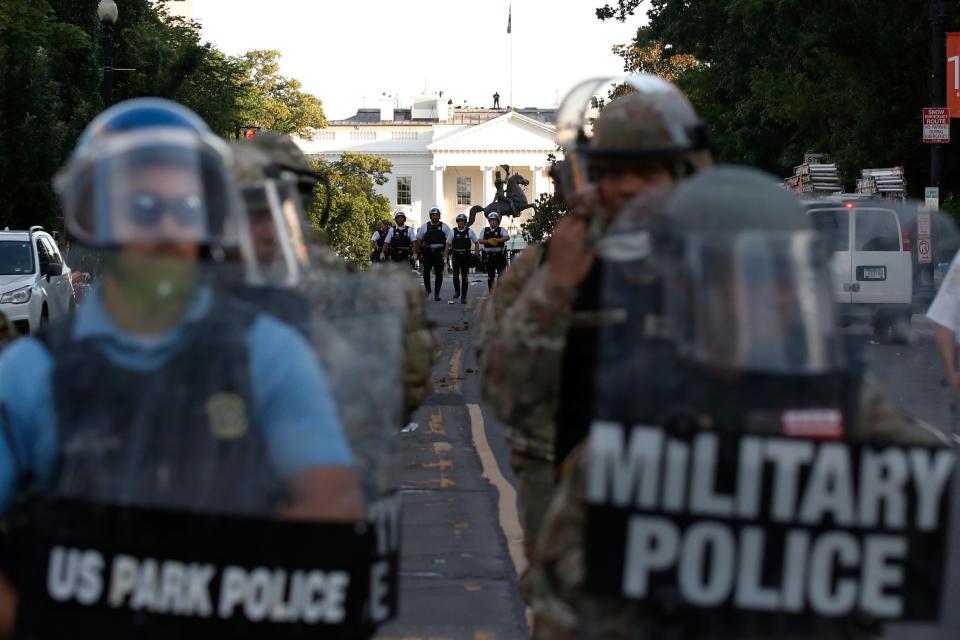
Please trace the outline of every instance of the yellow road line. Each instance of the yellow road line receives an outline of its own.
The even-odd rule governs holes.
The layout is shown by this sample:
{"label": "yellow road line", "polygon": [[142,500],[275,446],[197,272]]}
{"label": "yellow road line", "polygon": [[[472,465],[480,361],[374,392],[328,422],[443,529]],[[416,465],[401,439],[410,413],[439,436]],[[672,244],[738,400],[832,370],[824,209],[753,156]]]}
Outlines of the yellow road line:
{"label": "yellow road line", "polygon": [[448,389],[455,393],[459,392],[461,384],[460,381],[462,377],[460,371],[460,366],[463,354],[463,346],[458,346],[450,359],[450,364],[447,376],[447,385]]}
{"label": "yellow road line", "polygon": [[527,567],[527,559],[524,551],[523,536],[517,505],[517,493],[513,486],[507,481],[499,467],[486,436],[485,425],[480,408],[477,404],[468,404],[473,439],[482,464],[483,474],[497,489],[499,494],[498,505],[499,523],[507,541],[508,550],[518,577]]}

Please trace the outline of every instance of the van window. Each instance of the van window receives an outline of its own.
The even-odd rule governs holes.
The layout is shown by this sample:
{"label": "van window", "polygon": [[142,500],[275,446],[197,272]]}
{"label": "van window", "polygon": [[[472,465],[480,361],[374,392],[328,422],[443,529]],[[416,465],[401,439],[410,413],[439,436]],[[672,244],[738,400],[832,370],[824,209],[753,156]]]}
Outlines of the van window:
{"label": "van window", "polygon": [[855,248],[859,251],[900,251],[899,231],[895,214],[892,210],[876,209],[857,209],[855,215]]}
{"label": "van window", "polygon": [[830,247],[832,252],[849,251],[849,212],[845,207],[835,209],[817,209],[810,212],[814,226],[818,232],[824,235]]}

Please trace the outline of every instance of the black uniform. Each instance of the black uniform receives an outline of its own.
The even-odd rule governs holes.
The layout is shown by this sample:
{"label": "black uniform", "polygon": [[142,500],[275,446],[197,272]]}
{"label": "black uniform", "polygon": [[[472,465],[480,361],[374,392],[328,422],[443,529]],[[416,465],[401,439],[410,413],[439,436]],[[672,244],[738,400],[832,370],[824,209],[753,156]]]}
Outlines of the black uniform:
{"label": "black uniform", "polygon": [[443,249],[447,242],[447,236],[443,229],[443,222],[438,222],[435,226],[433,222],[429,222],[421,243],[421,254],[423,262],[423,273],[424,285],[428,293],[431,293],[430,276],[431,271],[435,273],[433,291],[435,299],[439,299],[443,279],[444,255]]}
{"label": "black uniform", "polygon": [[385,240],[390,231],[390,227],[386,230],[378,229],[376,232],[377,236],[375,252],[371,255],[371,262],[380,262],[380,256],[384,249]]}
{"label": "black uniform", "polygon": [[453,258],[452,256],[453,270],[453,280],[457,298],[460,297],[462,301],[466,301],[468,286],[468,274],[470,266],[471,251],[473,243],[470,238],[470,229],[466,227],[464,229],[454,228],[453,233],[454,237],[452,242]]}
{"label": "black uniform", "polygon": [[[492,289],[495,279],[499,279],[506,267],[506,249],[502,244],[498,246],[484,246],[483,251],[486,261],[486,272],[488,276],[488,290]],[[497,237],[501,237],[507,232],[501,227],[493,228],[488,226],[483,233],[483,240],[486,240]]]}
{"label": "black uniform", "polygon": [[412,227],[406,226],[402,228],[398,226],[393,229],[393,235],[389,244],[390,252],[390,259],[394,262],[409,262],[414,235]]}

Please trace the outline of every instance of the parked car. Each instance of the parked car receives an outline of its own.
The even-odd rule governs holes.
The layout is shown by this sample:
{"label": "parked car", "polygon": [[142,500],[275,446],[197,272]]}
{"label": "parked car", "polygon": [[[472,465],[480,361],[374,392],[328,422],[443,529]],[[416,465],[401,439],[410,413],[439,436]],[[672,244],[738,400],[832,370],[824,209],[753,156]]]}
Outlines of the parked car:
{"label": "parked car", "polygon": [[27,231],[12,231],[8,229],[0,231],[0,309],[21,334],[33,334],[48,323],[67,316],[75,305],[71,279],[71,274],[53,237],[37,226]]}
{"label": "parked car", "polygon": [[837,202],[812,202],[805,205],[815,227],[827,236],[832,252],[831,267],[834,283],[834,298],[840,305],[841,318],[844,323],[865,322],[872,324],[877,339],[904,343],[908,340],[912,317],[913,275],[912,244],[907,230],[902,226],[895,207],[876,200]]}

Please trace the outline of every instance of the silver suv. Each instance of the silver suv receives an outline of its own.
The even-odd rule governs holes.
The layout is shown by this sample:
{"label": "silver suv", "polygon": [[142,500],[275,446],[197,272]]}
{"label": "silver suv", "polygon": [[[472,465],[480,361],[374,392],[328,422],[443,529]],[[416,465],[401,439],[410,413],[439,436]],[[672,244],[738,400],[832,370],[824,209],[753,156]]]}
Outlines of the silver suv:
{"label": "silver suv", "polygon": [[74,297],[70,278],[71,274],[53,237],[38,226],[26,231],[13,231],[6,229],[0,232],[0,309],[22,334],[34,333],[49,322],[66,316],[72,310]]}

